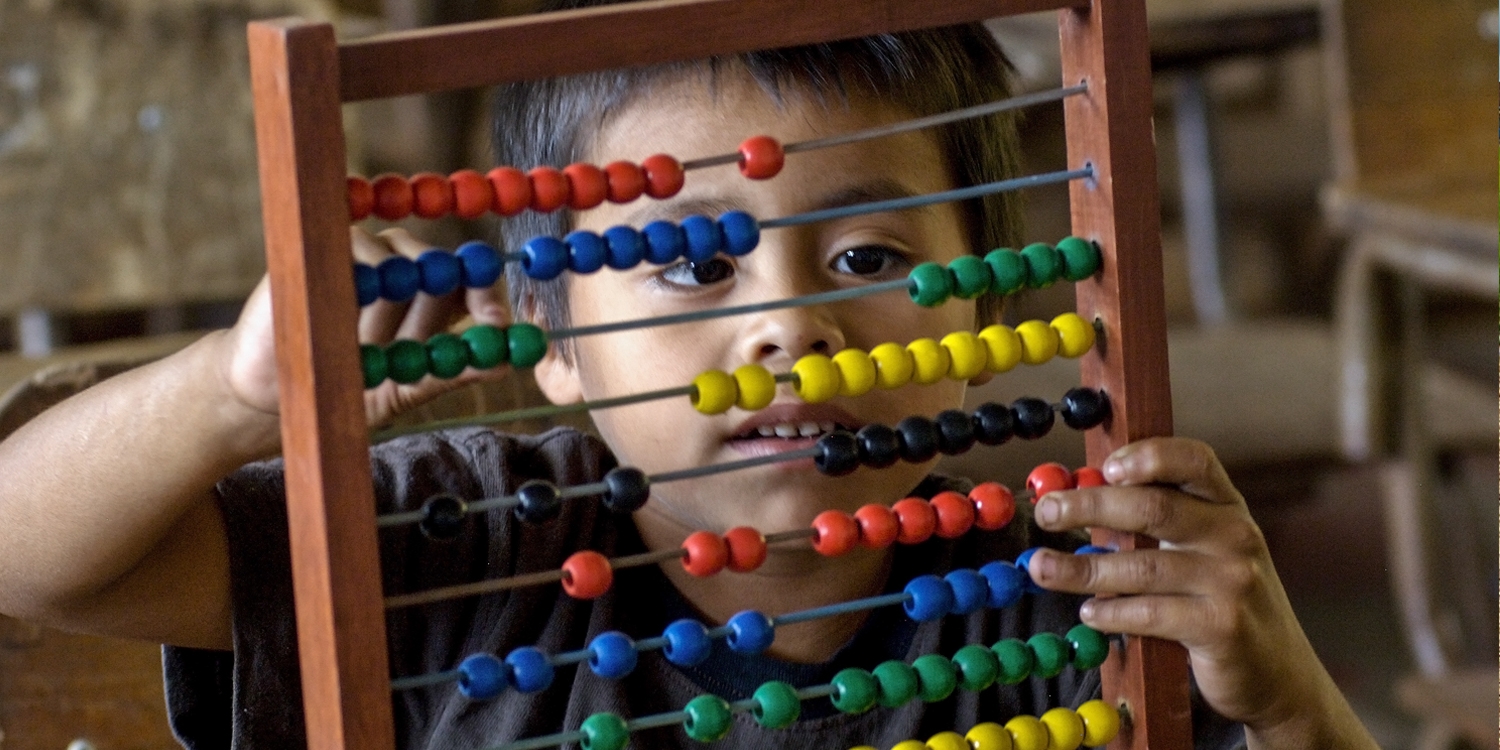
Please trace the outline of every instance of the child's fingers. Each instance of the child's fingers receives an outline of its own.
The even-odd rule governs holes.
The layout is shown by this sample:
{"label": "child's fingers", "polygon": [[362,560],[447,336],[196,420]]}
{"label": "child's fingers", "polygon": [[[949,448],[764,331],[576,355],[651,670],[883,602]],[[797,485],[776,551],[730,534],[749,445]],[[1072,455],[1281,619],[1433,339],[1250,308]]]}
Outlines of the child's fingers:
{"label": "child's fingers", "polygon": [[[359,315],[358,330],[359,340],[363,343],[386,343],[393,339],[407,311],[408,304],[394,302],[381,298],[361,309]],[[355,260],[374,267],[397,254],[384,239],[354,226],[351,230],[351,243]]]}
{"label": "child's fingers", "polygon": [[1046,589],[1074,593],[1135,595],[1140,594],[1168,594],[1210,597],[1241,594],[1256,586],[1262,572],[1250,558],[1223,558],[1181,549],[1151,549],[1116,552],[1111,554],[1073,555],[1051,550],[1038,550],[1027,565],[1033,580]]}
{"label": "child's fingers", "polygon": [[1209,502],[1171,487],[1148,485],[1131,487],[1101,487],[1048,493],[1038,501],[1035,517],[1041,527],[1050,531],[1064,531],[1088,528],[1104,528],[1150,536],[1177,546],[1212,544],[1234,550],[1256,551],[1254,523],[1242,509]]}
{"label": "child's fingers", "polygon": [[512,319],[505,295],[503,282],[485,288],[468,289],[464,293],[464,304],[476,323],[485,324],[498,327],[504,327],[510,325]]}
{"label": "child's fingers", "polygon": [[1185,438],[1147,438],[1123,447],[1111,455],[1101,468],[1110,484],[1120,486],[1163,484],[1181,487],[1185,491],[1209,501],[1243,505],[1243,498],[1234,487],[1212,449],[1203,442]]}
{"label": "child's fingers", "polygon": [[[405,309],[405,313],[394,333],[396,338],[422,341],[448,328],[460,316],[462,301],[462,292],[456,291],[440,298],[419,292]],[[394,252],[413,260],[433,248],[431,244],[419,240],[401,227],[381,231],[378,237],[388,245]]]}
{"label": "child's fingers", "polygon": [[1202,597],[1186,595],[1141,595],[1089,599],[1080,607],[1080,617],[1082,622],[1101,632],[1122,633],[1145,637],[1154,637],[1178,642],[1191,646],[1212,638],[1205,631],[1221,629],[1220,621],[1227,619],[1219,612],[1216,604]]}

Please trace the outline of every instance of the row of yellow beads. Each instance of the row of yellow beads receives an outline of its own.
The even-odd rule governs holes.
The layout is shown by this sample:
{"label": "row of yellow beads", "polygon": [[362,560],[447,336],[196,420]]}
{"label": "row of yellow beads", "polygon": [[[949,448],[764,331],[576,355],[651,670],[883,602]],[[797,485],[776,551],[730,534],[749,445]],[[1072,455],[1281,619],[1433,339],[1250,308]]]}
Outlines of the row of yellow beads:
{"label": "row of yellow beads", "polygon": [[[965,381],[984,372],[1003,373],[1022,363],[1040,365],[1059,355],[1073,359],[1087,352],[1095,343],[1094,327],[1075,313],[1065,313],[1048,322],[1035,319],[1015,326],[991,325],[976,334],[968,331],[953,332],[938,340],[922,338],[905,345],[884,342],[868,352],[850,347],[830,356],[809,353],[791,367],[793,391],[806,403],[819,403],[837,396],[860,396],[876,387],[894,389],[910,383],[931,384],[946,378]],[[709,370],[694,378],[693,407],[704,414],[720,414],[734,406],[751,411],[766,407],[775,397],[775,377],[761,365],[749,364],[736,369],[732,375],[718,370]]]}
{"label": "row of yellow beads", "polygon": [[[1054,708],[1044,713],[1040,718],[1027,715],[1018,715],[1003,725],[987,722],[976,725],[964,736],[950,730],[934,735],[925,742],[913,739],[898,743],[890,750],[1075,750],[1081,746],[1096,747],[1105,745],[1117,735],[1120,725],[1118,710],[1101,700],[1091,700],[1080,706],[1076,711],[1063,707]],[[877,750],[869,746],[860,746],[851,750]]]}

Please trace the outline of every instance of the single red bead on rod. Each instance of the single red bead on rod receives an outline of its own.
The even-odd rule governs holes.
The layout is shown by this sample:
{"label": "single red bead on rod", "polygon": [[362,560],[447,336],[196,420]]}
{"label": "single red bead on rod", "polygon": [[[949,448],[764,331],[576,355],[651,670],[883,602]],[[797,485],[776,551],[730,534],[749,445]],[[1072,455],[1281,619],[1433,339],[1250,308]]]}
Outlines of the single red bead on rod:
{"label": "single red bead on rod", "polygon": [[1092,467],[1082,467],[1073,472],[1074,488],[1102,487],[1106,485],[1107,483],[1101,471]]}
{"label": "single red bead on rod", "polygon": [[1074,485],[1071,471],[1061,464],[1053,462],[1049,462],[1036,467],[1027,477],[1027,487],[1034,493],[1030,501],[1034,504],[1044,495],[1050,492],[1073,489]]}
{"label": "single red bead on rod", "polygon": [[647,157],[641,164],[646,182],[645,193],[653,199],[662,199],[672,197],[680,191],[685,181],[684,171],[679,161],[667,154],[657,154]]}
{"label": "single red bead on rod", "polygon": [[635,200],[645,193],[647,186],[646,174],[641,166],[627,161],[616,161],[605,166],[603,170],[606,178],[608,200],[614,203],[627,203]]}
{"label": "single red bead on rod", "polygon": [[569,200],[569,181],[563,172],[551,167],[536,167],[527,173],[531,189],[531,208],[544,213],[553,211],[568,204]]}
{"label": "single red bead on rod", "polygon": [[586,550],[573,553],[567,558],[561,568],[563,573],[562,584],[565,592],[573,598],[586,600],[597,598],[606,592],[612,584],[613,574],[611,563],[605,556],[596,551]]}
{"label": "single red bead on rod", "polygon": [[494,192],[489,181],[476,171],[466,169],[454,172],[449,177],[449,181],[452,186],[454,198],[453,214],[464,219],[475,219],[487,213],[494,203]]}
{"label": "single red bead on rod", "polygon": [[739,163],[740,170],[747,178],[760,180],[774,177],[783,168],[785,156],[781,143],[768,136],[758,135],[746,139],[739,147],[740,158]]}
{"label": "single red bead on rod", "polygon": [[953,539],[963,536],[975,523],[975,505],[964,495],[951,491],[945,491],[937,494],[929,502],[936,516],[936,527],[935,532],[940,538]]}
{"label": "single red bead on rod", "polygon": [[896,541],[900,528],[898,518],[889,507],[879,504],[868,504],[856,510],[854,517],[859,528],[861,544],[871,549],[884,549]]}
{"label": "single red bead on rod", "polygon": [[758,530],[748,527],[735,527],[725,532],[723,537],[727,550],[727,566],[731,571],[743,573],[752,571],[763,565],[768,553],[766,540]]}
{"label": "single red bead on rod", "polygon": [[375,178],[372,184],[374,195],[373,213],[382,220],[393,221],[403,219],[411,213],[414,201],[413,192],[410,184],[402,175],[392,174],[384,174]]}
{"label": "single red bead on rod", "polygon": [[924,542],[932,536],[936,528],[937,516],[930,503],[920,498],[910,497],[897,502],[891,507],[898,520],[898,532],[897,541],[903,544],[914,544]]}
{"label": "single red bead on rod", "polygon": [[414,201],[413,211],[418,216],[425,219],[433,219],[445,216],[452,212],[454,204],[454,190],[446,177],[433,173],[419,173],[411,178],[410,183],[412,188]]}
{"label": "single red bead on rod", "polygon": [[681,545],[687,553],[682,562],[684,569],[694,577],[707,577],[720,572],[728,563],[728,548],[723,538],[708,531],[696,531],[689,535]]}
{"label": "single red bead on rod", "polygon": [[829,510],[821,513],[813,519],[812,526],[815,533],[812,540],[812,547],[822,555],[832,557],[842,555],[850,551],[859,542],[859,528],[855,519],[847,513],[835,510]]}
{"label": "single red bead on rod", "polygon": [[490,209],[501,216],[514,216],[530,206],[533,199],[531,181],[527,175],[514,167],[497,167],[488,172],[487,179],[494,194],[494,201]]}
{"label": "single red bead on rod", "polygon": [[373,188],[370,182],[362,177],[352,175],[347,178],[348,205],[351,221],[360,221],[371,215],[375,204],[375,196]]}
{"label": "single red bead on rod", "polygon": [[1006,486],[993,482],[987,482],[978,485],[971,490],[968,496],[976,510],[975,525],[984,530],[998,530],[1008,525],[1015,515],[1015,500],[1012,492]]}
{"label": "single red bead on rod", "polygon": [[567,205],[574,210],[585,210],[599,206],[604,202],[608,194],[608,184],[605,172],[595,165],[584,163],[577,163],[567,166],[562,170],[568,182],[569,195]]}

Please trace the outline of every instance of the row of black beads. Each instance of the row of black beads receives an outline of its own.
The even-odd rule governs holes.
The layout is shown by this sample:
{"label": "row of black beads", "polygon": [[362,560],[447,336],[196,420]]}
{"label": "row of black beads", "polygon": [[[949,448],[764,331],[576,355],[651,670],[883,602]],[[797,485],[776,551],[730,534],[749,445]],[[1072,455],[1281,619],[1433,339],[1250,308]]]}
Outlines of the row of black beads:
{"label": "row of black beads", "polygon": [[[607,472],[602,480],[606,487],[601,497],[603,505],[613,513],[630,513],[643,507],[650,495],[649,478],[640,470],[632,467],[617,467]],[[428,498],[423,504],[419,527],[426,536],[440,540],[451,540],[461,533],[464,519],[468,512],[467,504],[451,494],[439,494]],[[560,514],[562,499],[561,492],[555,484],[542,480],[530,480],[519,486],[515,494],[517,504],[512,508],[515,516],[526,523],[541,523],[551,520]]]}

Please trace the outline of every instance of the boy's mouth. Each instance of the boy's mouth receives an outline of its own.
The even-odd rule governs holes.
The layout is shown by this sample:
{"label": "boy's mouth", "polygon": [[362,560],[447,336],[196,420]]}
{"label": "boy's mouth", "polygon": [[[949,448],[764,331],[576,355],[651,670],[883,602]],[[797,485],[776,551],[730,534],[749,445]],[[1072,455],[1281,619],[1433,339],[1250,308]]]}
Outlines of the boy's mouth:
{"label": "boy's mouth", "polygon": [[822,437],[837,430],[855,431],[861,426],[860,422],[841,408],[825,405],[811,405],[799,403],[773,405],[753,415],[740,424],[726,440],[730,448],[739,453],[751,456],[791,451],[812,446]]}

